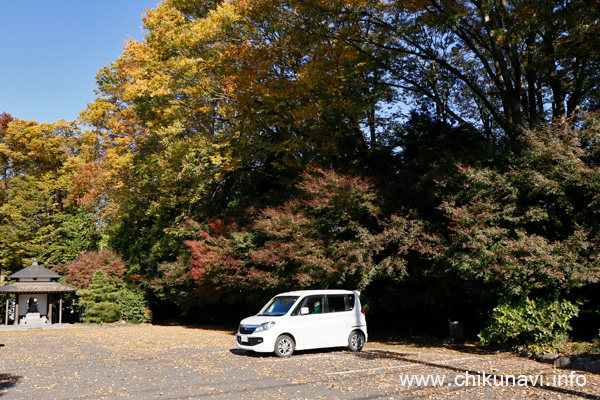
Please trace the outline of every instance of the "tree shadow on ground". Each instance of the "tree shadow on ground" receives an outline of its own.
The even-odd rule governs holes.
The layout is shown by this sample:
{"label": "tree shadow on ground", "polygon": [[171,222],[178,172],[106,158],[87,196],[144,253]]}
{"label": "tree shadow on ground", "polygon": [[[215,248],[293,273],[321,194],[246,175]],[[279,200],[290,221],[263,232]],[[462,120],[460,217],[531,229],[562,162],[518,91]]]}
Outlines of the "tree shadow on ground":
{"label": "tree shadow on ground", "polygon": [[173,326],[180,327],[186,329],[192,329],[214,331],[227,332],[234,336],[237,332],[237,325],[207,325],[201,324],[187,323],[175,320],[162,320],[160,321],[152,322],[152,325],[159,326]]}
{"label": "tree shadow on ground", "polygon": [[488,355],[502,353],[509,353],[516,354],[514,351],[507,347],[499,347],[485,346],[478,342],[466,341],[451,341],[447,339],[443,339],[438,337],[424,336],[410,336],[412,337],[400,338],[374,338],[370,341],[388,345],[394,345],[418,348],[442,348],[468,354],[483,355]]}
{"label": "tree shadow on ground", "polygon": [[[493,373],[486,374],[485,372],[442,364],[439,362],[433,362],[416,359],[403,354],[389,351],[379,350],[370,350],[355,354],[356,356],[367,360],[384,358],[421,365],[434,368],[462,373],[467,373],[471,376],[478,376],[487,375],[490,382],[502,382],[507,381],[506,386],[519,386],[517,383],[519,374],[513,374],[501,375]],[[600,396],[582,392],[571,388],[553,386],[548,384],[540,383],[532,384],[531,382],[530,386],[550,392],[579,397],[586,399],[596,400],[600,400]]]}
{"label": "tree shadow on ground", "polygon": [[0,373],[0,396],[2,396],[4,391],[13,387],[24,377],[10,374],[4,374]]}

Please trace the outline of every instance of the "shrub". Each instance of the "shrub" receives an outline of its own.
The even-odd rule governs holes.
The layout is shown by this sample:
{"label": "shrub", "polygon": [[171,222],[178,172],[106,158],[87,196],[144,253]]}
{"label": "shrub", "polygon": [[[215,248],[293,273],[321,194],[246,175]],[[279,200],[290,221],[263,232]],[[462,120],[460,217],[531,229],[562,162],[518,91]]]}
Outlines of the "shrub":
{"label": "shrub", "polygon": [[118,303],[121,313],[121,318],[125,321],[132,323],[140,323],[148,321],[149,317],[147,311],[147,303],[142,292],[138,289],[123,288],[118,291]]}
{"label": "shrub", "polygon": [[534,348],[539,349],[555,345],[559,339],[564,337],[567,331],[571,329],[569,322],[572,317],[577,316],[579,310],[577,306],[566,300],[558,301],[549,301],[541,299],[530,299],[526,297],[517,299],[501,299],[500,303],[492,312],[486,327],[480,332],[479,337],[483,344],[503,344],[523,348]]}

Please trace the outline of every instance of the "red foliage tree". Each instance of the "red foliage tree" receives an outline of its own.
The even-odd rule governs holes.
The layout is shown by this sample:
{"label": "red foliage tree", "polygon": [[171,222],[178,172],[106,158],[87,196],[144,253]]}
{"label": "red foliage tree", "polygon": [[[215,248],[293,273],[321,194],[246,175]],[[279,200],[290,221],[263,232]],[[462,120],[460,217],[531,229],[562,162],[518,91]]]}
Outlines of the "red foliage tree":
{"label": "red foliage tree", "polygon": [[366,179],[339,174],[330,170],[317,170],[305,174],[298,188],[301,194],[278,207],[269,207],[258,213],[250,226],[242,228],[235,224],[226,224],[222,221],[213,221],[208,229],[195,240],[185,242],[191,251],[190,274],[198,296],[214,300],[226,293],[231,296],[241,292],[269,289],[287,290],[292,288],[345,287],[364,289],[375,276],[382,273],[399,276],[405,273],[403,254],[419,246],[420,227],[407,218],[398,216],[385,220],[377,204],[377,196],[373,186]]}
{"label": "red foliage tree", "polygon": [[99,251],[89,251],[82,254],[73,261],[63,264],[54,268],[56,272],[63,274],[66,283],[81,289],[87,288],[92,281],[93,276],[96,271],[101,270],[106,274],[109,280],[114,281],[122,281],[124,275],[127,270],[122,258],[112,250],[101,250]]}

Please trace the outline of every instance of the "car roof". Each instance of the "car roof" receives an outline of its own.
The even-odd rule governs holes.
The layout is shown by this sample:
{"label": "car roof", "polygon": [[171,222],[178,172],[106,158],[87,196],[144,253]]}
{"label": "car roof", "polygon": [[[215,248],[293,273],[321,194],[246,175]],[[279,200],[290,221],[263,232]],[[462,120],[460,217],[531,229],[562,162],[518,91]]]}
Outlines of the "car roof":
{"label": "car roof", "polygon": [[276,296],[302,296],[309,295],[330,294],[352,294],[356,292],[359,293],[356,291],[341,289],[317,289],[315,290],[298,290],[280,293]]}

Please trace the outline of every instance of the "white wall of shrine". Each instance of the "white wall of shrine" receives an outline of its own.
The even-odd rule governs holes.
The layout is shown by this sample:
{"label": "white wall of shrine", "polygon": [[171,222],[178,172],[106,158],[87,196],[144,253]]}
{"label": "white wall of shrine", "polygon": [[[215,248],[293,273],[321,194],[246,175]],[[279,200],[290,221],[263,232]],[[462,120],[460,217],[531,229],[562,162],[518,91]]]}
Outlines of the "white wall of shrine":
{"label": "white wall of shrine", "polygon": [[25,316],[28,311],[28,302],[30,298],[37,299],[38,312],[43,315],[46,315],[48,311],[48,294],[19,294],[18,296],[19,312],[19,316]]}

